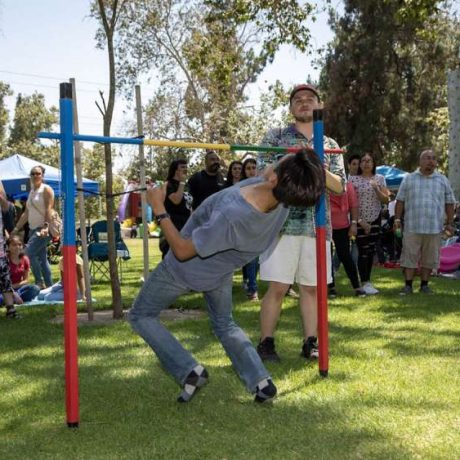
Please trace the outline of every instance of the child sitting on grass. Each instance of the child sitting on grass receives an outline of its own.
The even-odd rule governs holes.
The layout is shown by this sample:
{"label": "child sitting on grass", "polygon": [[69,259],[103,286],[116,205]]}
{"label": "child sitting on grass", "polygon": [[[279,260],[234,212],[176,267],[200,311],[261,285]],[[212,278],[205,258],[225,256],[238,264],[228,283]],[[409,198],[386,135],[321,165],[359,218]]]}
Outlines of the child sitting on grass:
{"label": "child sitting on grass", "polygon": [[10,277],[13,289],[13,299],[15,304],[21,304],[33,300],[39,293],[40,289],[37,285],[31,284],[29,280],[30,266],[29,258],[23,252],[24,247],[22,241],[19,236],[13,235],[8,239],[7,244]]}
{"label": "child sitting on grass", "polygon": [[[63,282],[64,276],[64,260],[62,256],[59,261],[59,267],[61,275],[61,280],[48,288],[41,290],[38,296],[38,300],[42,300],[46,302],[60,301],[64,301],[64,286]],[[86,300],[85,293],[85,284],[83,270],[83,260],[77,253],[76,258],[77,280],[77,300]]]}

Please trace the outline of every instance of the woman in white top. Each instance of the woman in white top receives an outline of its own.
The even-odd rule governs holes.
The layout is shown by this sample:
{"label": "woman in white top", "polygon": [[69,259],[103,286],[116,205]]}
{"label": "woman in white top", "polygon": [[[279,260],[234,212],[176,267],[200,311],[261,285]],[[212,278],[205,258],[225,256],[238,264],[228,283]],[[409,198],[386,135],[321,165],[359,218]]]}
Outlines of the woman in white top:
{"label": "woman in white top", "polygon": [[48,287],[53,284],[52,280],[51,269],[47,257],[47,245],[51,238],[48,228],[54,204],[54,193],[51,187],[44,183],[44,178],[45,168],[40,165],[33,167],[30,173],[31,189],[27,202],[25,211],[19,220],[13,232],[19,231],[27,220],[29,224],[30,230],[30,237],[26,249],[26,253],[30,260],[31,265],[31,269],[35,279],[35,283],[42,288]]}

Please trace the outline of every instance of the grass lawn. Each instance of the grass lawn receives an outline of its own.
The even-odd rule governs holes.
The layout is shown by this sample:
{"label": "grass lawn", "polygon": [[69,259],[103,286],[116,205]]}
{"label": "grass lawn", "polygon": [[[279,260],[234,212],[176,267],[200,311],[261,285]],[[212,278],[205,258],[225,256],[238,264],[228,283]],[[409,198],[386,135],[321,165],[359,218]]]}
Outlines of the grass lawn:
{"label": "grass lawn", "polygon": [[[402,280],[398,270],[375,269],[374,282],[381,291],[380,295],[363,299],[355,299],[341,270],[338,279],[339,297],[329,302],[330,336],[330,365],[328,378],[320,378],[316,364],[307,364],[300,358],[301,332],[297,303],[292,298],[285,301],[277,335],[281,363],[268,365],[279,390],[279,398],[270,406],[256,405],[236,376],[220,345],[213,336],[206,318],[169,322],[170,328],[209,370],[211,381],[190,404],[179,405],[175,400],[181,390],[162,370],[149,349],[124,320],[105,325],[84,325],[79,328],[81,425],[79,429],[68,429],[65,424],[63,346],[63,326],[49,321],[62,313],[62,307],[48,306],[20,309],[24,319],[7,322],[2,309],[0,323],[0,459],[92,459],[97,458],[122,459],[353,459],[460,458],[460,282],[434,278],[435,297],[416,294],[409,298],[397,296]],[[140,285],[139,279],[142,273],[141,240],[126,240],[134,256],[125,266],[122,288],[124,305],[128,308]],[[235,275],[235,318],[255,343],[258,339],[258,304],[247,302],[240,288],[241,276]],[[93,286],[98,308],[109,308],[111,295],[108,282]],[[176,304],[188,308],[204,308],[201,295],[190,295]],[[156,248],[151,261],[160,260]],[[153,249],[158,240],[151,240]]]}

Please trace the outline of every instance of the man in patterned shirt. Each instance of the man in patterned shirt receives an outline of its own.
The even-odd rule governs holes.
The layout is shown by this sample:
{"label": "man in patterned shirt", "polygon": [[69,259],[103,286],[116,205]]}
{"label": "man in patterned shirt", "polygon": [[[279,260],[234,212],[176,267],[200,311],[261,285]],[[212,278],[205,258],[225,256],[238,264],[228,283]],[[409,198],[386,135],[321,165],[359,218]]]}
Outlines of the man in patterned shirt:
{"label": "man in patterned shirt", "polygon": [[[420,265],[421,284],[420,293],[430,294],[434,293],[428,285],[429,278],[432,270],[438,268],[441,240],[441,233],[443,229],[453,235],[454,231],[453,225],[455,197],[447,178],[436,170],[437,164],[436,154],[431,150],[423,150],[419,158],[419,168],[414,172],[408,175],[403,179],[396,198],[394,228],[396,232],[401,230],[401,219],[404,212],[404,229],[401,265],[404,269],[405,285],[400,294],[405,295],[412,294],[413,290],[412,286],[415,269]],[[448,218],[444,227],[444,212]]]}
{"label": "man in patterned shirt", "polygon": [[[318,358],[317,331],[316,268],[315,207],[290,207],[288,216],[276,245],[260,257],[260,278],[269,282],[269,288],[262,301],[260,315],[261,337],[257,350],[262,359],[268,361],[280,361],[275,349],[274,335],[284,297],[291,284],[296,280],[300,288],[300,308],[302,319],[304,338],[301,355],[308,359]],[[313,110],[320,108],[320,97],[316,88],[308,84],[295,86],[290,95],[290,110],[295,122],[284,129],[270,130],[263,139],[262,145],[279,146],[303,146],[313,148]],[[343,192],[345,177],[343,155],[325,154],[326,185],[329,190],[339,194]],[[327,198],[327,272],[328,282],[331,282],[331,270],[330,251],[331,231],[329,202]],[[258,169],[262,170],[266,164],[275,161],[279,154],[263,152],[257,156]],[[338,144],[332,139],[324,137],[324,148],[338,148]]]}

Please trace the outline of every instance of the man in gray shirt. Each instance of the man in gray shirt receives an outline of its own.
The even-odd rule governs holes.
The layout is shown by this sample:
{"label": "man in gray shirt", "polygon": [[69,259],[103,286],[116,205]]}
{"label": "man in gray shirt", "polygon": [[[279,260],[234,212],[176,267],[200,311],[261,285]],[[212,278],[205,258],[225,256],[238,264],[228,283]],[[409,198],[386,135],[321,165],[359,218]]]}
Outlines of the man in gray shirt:
{"label": "man in gray shirt", "polygon": [[221,342],[235,369],[249,391],[255,394],[255,401],[264,402],[272,399],[276,394],[276,388],[250,340],[232,318],[232,282],[234,270],[244,265],[269,248],[277,236],[288,214],[287,206],[313,205],[324,190],[325,184],[323,168],[315,153],[303,151],[294,155],[287,155],[275,165],[268,166],[262,176],[246,180],[207,198],[191,216],[179,234],[164,208],[165,187],[148,190],[148,200],[171,249],[163,261],[157,266],[143,286],[129,314],[129,320],[134,330],[141,335],[156,354],[163,366],[183,388],[178,402],[187,402],[193,397],[196,391],[208,381],[208,373],[179,342],[159,320],[160,312],[174,302],[178,296],[191,291],[203,292],[207,303],[208,311],[213,331]]}

